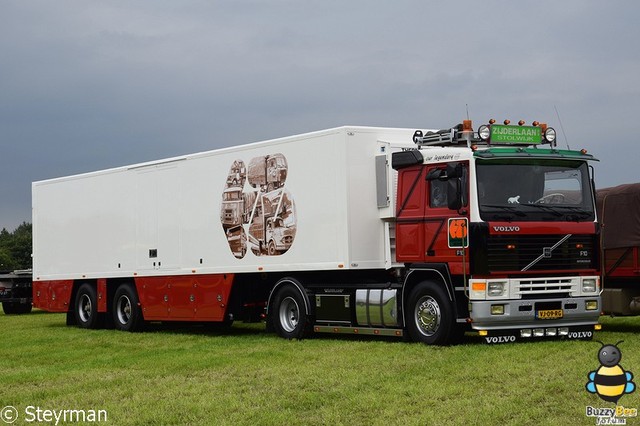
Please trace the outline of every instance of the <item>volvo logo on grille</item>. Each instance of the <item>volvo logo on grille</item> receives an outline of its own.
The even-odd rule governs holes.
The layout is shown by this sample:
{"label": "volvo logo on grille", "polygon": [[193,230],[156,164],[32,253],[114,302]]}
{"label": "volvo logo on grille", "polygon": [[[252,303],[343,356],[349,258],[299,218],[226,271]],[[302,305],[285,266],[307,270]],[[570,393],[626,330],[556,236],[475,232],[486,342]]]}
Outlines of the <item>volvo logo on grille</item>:
{"label": "volvo logo on grille", "polygon": [[518,226],[494,226],[493,229],[497,232],[518,232],[520,231],[520,227]]}
{"label": "volvo logo on grille", "polygon": [[541,260],[547,258],[551,258],[553,250],[554,250],[570,238],[573,234],[567,234],[562,238],[554,245],[551,247],[543,247],[542,254],[535,259],[528,265],[521,269],[521,271],[527,271],[533,266]]}

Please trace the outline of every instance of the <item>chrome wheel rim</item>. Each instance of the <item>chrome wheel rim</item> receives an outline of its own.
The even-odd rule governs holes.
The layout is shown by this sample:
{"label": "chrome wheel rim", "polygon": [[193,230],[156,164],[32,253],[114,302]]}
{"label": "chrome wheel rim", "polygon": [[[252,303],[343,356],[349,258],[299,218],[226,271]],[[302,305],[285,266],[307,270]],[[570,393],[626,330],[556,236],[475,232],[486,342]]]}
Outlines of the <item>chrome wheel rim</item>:
{"label": "chrome wheel rim", "polygon": [[417,327],[421,334],[431,337],[437,332],[441,322],[441,313],[439,305],[433,297],[429,296],[422,296],[416,305],[414,314]]}

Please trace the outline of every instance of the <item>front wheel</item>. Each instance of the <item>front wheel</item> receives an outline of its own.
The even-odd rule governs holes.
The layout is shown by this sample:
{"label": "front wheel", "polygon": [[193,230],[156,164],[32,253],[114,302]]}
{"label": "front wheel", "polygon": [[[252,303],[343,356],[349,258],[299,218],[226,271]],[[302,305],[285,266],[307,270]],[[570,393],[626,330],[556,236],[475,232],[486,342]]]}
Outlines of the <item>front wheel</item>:
{"label": "front wheel", "polygon": [[132,332],[141,330],[144,322],[141,309],[139,303],[137,293],[134,287],[128,284],[122,284],[116,291],[113,301],[112,310],[114,325],[119,330]]}
{"label": "front wheel", "polygon": [[294,285],[286,285],[278,291],[271,307],[271,317],[273,328],[279,336],[287,339],[291,339],[295,338],[300,339],[305,337],[310,334],[311,327],[311,323],[306,311],[303,295]]}
{"label": "front wheel", "polygon": [[433,282],[421,282],[409,294],[406,312],[407,326],[409,334],[413,341],[436,345],[446,345],[450,343],[454,334],[455,320],[452,305],[447,296],[443,287]]}

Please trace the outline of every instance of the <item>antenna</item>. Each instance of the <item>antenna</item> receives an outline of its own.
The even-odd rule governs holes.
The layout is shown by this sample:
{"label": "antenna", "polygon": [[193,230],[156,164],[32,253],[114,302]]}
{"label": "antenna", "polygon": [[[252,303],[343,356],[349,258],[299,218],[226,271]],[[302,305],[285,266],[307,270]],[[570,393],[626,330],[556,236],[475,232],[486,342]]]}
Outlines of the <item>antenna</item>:
{"label": "antenna", "polygon": [[571,150],[570,149],[567,137],[563,127],[557,107],[554,104],[554,108],[560,125],[565,141],[567,145],[567,149]]}
{"label": "antenna", "polygon": [[468,104],[465,104],[466,108],[467,121],[468,119],[469,121],[469,111]]}

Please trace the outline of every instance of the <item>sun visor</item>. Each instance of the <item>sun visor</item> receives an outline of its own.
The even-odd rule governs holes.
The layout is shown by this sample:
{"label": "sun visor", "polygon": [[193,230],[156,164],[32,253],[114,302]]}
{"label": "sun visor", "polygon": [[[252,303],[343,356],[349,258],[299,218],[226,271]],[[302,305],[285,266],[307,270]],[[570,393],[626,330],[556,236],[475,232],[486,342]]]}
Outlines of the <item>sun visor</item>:
{"label": "sun visor", "polygon": [[396,170],[424,163],[423,162],[423,156],[419,150],[408,150],[406,151],[396,152],[392,154],[392,168]]}

